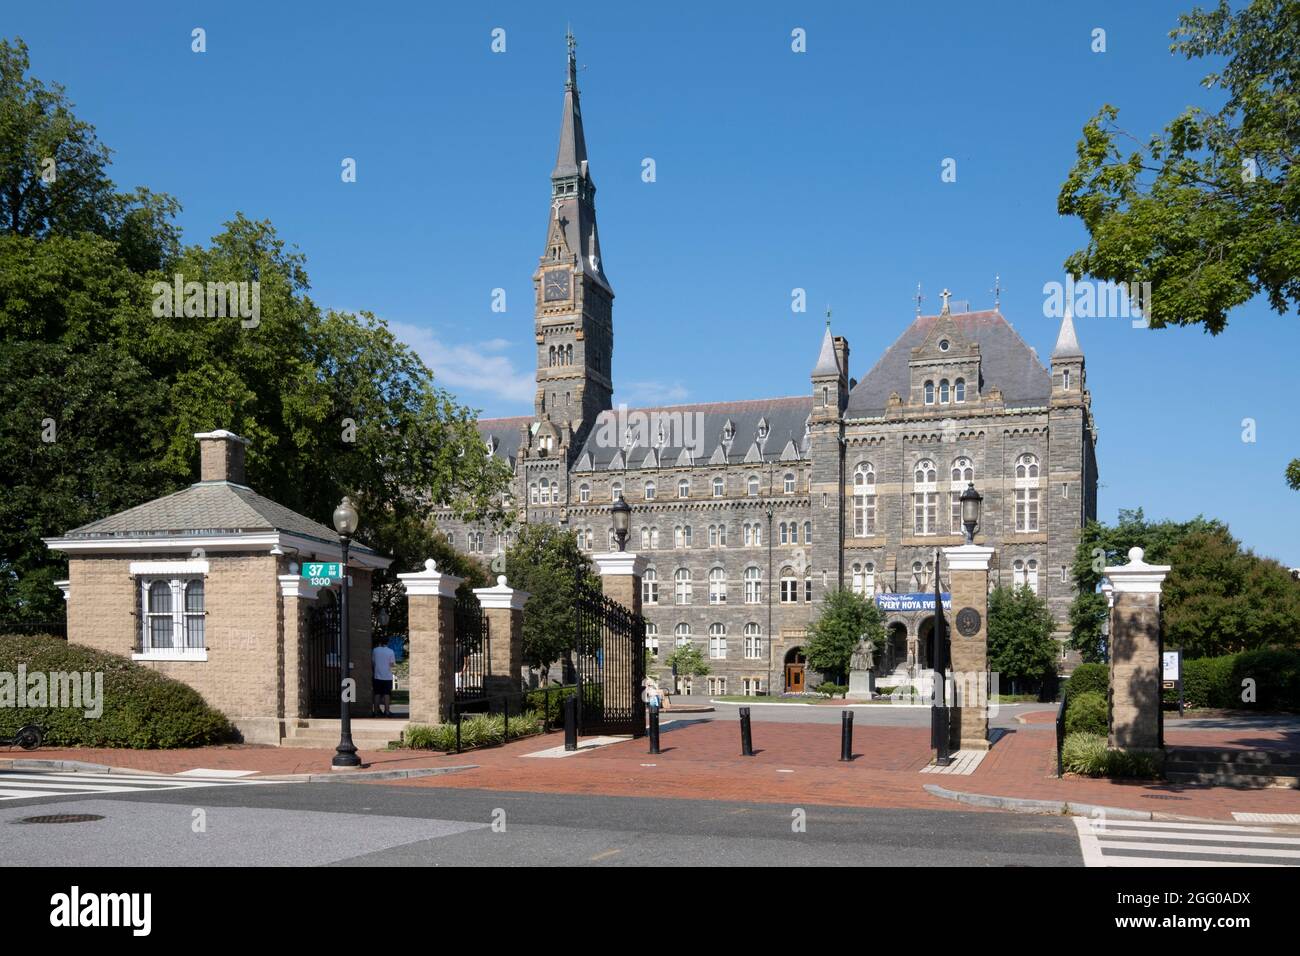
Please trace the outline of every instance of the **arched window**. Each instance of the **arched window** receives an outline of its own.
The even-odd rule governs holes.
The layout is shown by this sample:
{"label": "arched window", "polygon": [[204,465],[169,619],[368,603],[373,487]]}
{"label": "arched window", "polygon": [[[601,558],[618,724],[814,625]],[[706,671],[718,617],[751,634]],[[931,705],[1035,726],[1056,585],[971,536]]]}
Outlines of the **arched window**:
{"label": "arched window", "polygon": [[799,590],[799,582],[792,568],[788,567],[781,568],[780,577],[780,602],[784,604],[798,602]]}
{"label": "arched window", "polygon": [[713,623],[709,629],[709,657],[712,659],[725,660],[727,655],[726,628],[723,623]]}
{"label": "arched window", "polygon": [[1039,463],[1036,456],[1026,453],[1018,457],[1015,470],[1015,528],[1017,532],[1031,533],[1039,531],[1040,500],[1039,477]]}
{"label": "arched window", "polygon": [[621,481],[615,481],[611,483],[611,501],[616,501],[622,497],[623,486]]}
{"label": "arched window", "polygon": [[723,497],[725,486],[724,479],[721,477],[714,477],[712,480],[712,491],[713,497],[718,498]]}
{"label": "arched window", "polygon": [[928,405],[934,403],[934,385],[933,381],[927,380],[924,384],[924,403]]}
{"label": "arched window", "polygon": [[560,503],[560,497],[558,483],[553,480],[550,484],[551,498],[552,502],[557,504]]}
{"label": "arched window", "polygon": [[785,494],[793,494],[795,491],[795,476],[791,473],[785,473],[783,480],[783,489]]}
{"label": "arched window", "polygon": [[1018,559],[1013,562],[1013,584],[1015,588],[1026,587],[1036,594],[1038,590],[1038,563],[1036,559]]}
{"label": "arched window", "polygon": [[804,530],[804,536],[803,543],[809,546],[812,542],[811,538],[812,526],[810,521],[805,521],[803,526]]}
{"label": "arched window", "polygon": [[683,568],[676,571],[674,576],[675,588],[675,605],[689,605],[691,601],[693,583],[690,570]]}
{"label": "arched window", "polygon": [[939,393],[939,401],[941,404],[945,404],[949,403],[950,397],[949,383],[947,379],[940,380]]}
{"label": "arched window", "polygon": [[951,519],[950,532],[954,534],[961,534],[963,529],[961,513],[960,497],[969,482],[974,480],[973,462],[967,457],[961,456],[953,460],[950,473],[950,503]]}
{"label": "arched window", "polygon": [[715,567],[709,571],[709,604],[726,604],[727,594],[727,587],[725,571],[722,567]]}
{"label": "arched window", "polygon": [[611,552],[615,551],[617,548],[617,541],[614,529],[612,527],[607,530],[607,550]]}
{"label": "arched window", "polygon": [[551,498],[550,485],[548,481],[544,480],[540,482],[540,504],[550,504]]}
{"label": "arched window", "polygon": [[853,478],[854,504],[854,536],[861,537],[874,534],[876,529],[876,477],[873,465],[868,462],[862,462],[856,466]]}
{"label": "arched window", "polygon": [[1069,390],[1071,382],[1070,369],[1063,369],[1063,390]]}
{"label": "arched window", "polygon": [[759,482],[759,478],[755,475],[751,475],[747,480],[747,496],[758,496],[760,487]]}
{"label": "arched window", "polygon": [[744,576],[744,604],[761,604],[761,570],[755,566],[745,569]]}
{"label": "arched window", "polygon": [[649,652],[652,658],[658,660],[660,647],[657,627],[654,623],[646,622],[646,648]]}
{"label": "arched window", "polygon": [[639,543],[640,550],[647,550],[651,548],[650,529],[646,526],[642,526],[640,529],[640,545]]}
{"label": "arched window", "polygon": [[539,493],[537,483],[530,483],[529,488],[529,500],[530,504],[539,504]]}
{"label": "arched window", "polygon": [[659,544],[658,530],[657,526],[651,526],[651,549],[659,549]]}
{"label": "arched window", "polygon": [[718,532],[718,547],[724,547],[727,545],[727,525],[724,523],[720,523],[717,528]]}
{"label": "arched window", "polygon": [[674,629],[674,642],[676,647],[681,647],[691,643],[691,626],[687,623],[678,623]]}
{"label": "arched window", "polygon": [[573,348],[572,344],[566,346],[566,355],[565,364],[569,365],[573,365]]}
{"label": "arched window", "polygon": [[650,500],[654,500],[655,496],[655,483],[652,481],[646,481],[644,485],[644,499],[648,501]]}
{"label": "arched window", "polygon": [[933,461],[926,459],[917,463],[914,472],[913,504],[914,522],[914,535],[929,535],[938,533],[937,522],[937,473]]}
{"label": "arched window", "polygon": [[955,380],[954,389],[954,399],[956,403],[964,403],[965,399],[965,382],[963,378],[959,378]]}
{"label": "arched window", "polygon": [[[806,571],[804,581],[804,601],[811,604],[813,600],[813,580],[810,571]],[[825,572],[823,572],[823,579],[825,576]]]}
{"label": "arched window", "polygon": [[761,626],[756,623],[747,623],[744,628],[744,658],[748,660],[761,660],[763,656]]}
{"label": "arched window", "polygon": [[588,484],[584,483],[579,486],[579,498],[581,503],[588,503],[590,500],[590,487]]}
{"label": "arched window", "polygon": [[644,573],[642,580],[642,596],[643,604],[658,604],[658,590],[657,573],[655,569],[649,568]]}
{"label": "arched window", "polygon": [[551,346],[548,350],[548,367],[554,367],[556,363],[556,350],[554,346]]}
{"label": "arched window", "polygon": [[690,483],[689,479],[682,479],[678,481],[677,489],[679,498],[684,499],[689,498],[690,494]]}
{"label": "arched window", "polygon": [[778,524],[779,543],[783,545],[789,544],[789,531],[786,522],[783,521]]}

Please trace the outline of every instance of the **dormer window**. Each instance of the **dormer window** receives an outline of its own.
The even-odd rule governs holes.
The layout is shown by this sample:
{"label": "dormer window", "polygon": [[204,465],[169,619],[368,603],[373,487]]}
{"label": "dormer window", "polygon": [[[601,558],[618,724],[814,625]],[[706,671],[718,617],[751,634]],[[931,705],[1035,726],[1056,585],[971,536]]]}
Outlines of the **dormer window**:
{"label": "dormer window", "polygon": [[734,425],[728,420],[724,425],[722,433],[722,440],[725,442],[729,442],[733,440],[734,436]]}
{"label": "dormer window", "polygon": [[768,434],[768,425],[764,419],[760,419],[757,428],[757,438],[761,441],[765,440]]}

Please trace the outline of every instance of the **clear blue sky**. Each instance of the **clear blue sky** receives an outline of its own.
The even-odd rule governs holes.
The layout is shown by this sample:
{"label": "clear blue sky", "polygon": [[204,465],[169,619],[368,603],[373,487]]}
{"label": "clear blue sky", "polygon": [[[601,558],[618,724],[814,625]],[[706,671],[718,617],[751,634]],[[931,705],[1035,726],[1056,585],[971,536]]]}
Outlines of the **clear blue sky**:
{"label": "clear blue sky", "polygon": [[[1121,124],[1143,138],[1188,104],[1207,102],[1197,80],[1208,68],[1170,55],[1166,33],[1192,2],[736,4],[723,11],[701,3],[604,4],[149,3],[7,4],[2,32],[29,42],[35,75],[65,84],[80,113],[115,151],[114,177],[124,186],[143,184],[181,199],[186,240],[205,241],[237,210],[266,219],[307,255],[314,296],[322,306],[373,310],[397,326],[461,400],[489,416],[529,413],[532,393],[531,276],[543,244],[563,85],[565,24],[578,34],[583,107],[607,272],[616,290],[615,401],[710,401],[805,393],[828,302],[852,347],[852,374],[860,377],[911,319],[918,281],[933,313],[944,285],[975,308],[991,305],[994,274],[1002,275],[1002,311],[1043,357],[1051,351],[1057,324],[1043,316],[1043,287],[1085,235],[1079,222],[1057,216],[1056,197],[1084,122],[1105,101],[1121,107]],[[1300,352],[1300,323],[1254,304],[1237,311],[1217,340],[1195,330],[1138,331],[1122,318],[1078,321],[1100,433],[1101,517],[1141,505],[1151,517],[1220,516],[1255,550],[1300,566],[1300,495],[1285,489],[1282,469],[1300,450],[1294,364]],[[808,290],[809,312],[790,312],[791,288]],[[358,183],[340,182],[342,158],[357,159]],[[192,28],[207,30],[207,53],[190,52]],[[1107,52],[1090,52],[1092,28],[1106,29]],[[790,51],[793,28],[807,30],[807,53]],[[508,312],[490,311],[493,288],[506,289]],[[657,183],[640,181],[644,157],[657,161]],[[491,30],[506,30],[506,53],[491,53]],[[941,162],[957,159],[957,182],[941,182]],[[1256,420],[1257,441],[1242,442],[1242,419]]]}

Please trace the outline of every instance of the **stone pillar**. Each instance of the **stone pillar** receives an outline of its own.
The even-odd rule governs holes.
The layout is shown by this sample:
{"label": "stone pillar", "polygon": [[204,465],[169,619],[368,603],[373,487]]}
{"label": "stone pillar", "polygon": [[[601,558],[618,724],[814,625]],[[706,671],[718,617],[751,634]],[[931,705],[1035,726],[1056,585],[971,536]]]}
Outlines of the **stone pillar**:
{"label": "stone pillar", "polygon": [[1108,744],[1110,748],[1160,755],[1162,744],[1160,732],[1162,676],[1161,668],[1160,599],[1163,581],[1170,570],[1170,566],[1155,566],[1145,563],[1143,549],[1135,547],[1129,550],[1129,565],[1104,568],[1104,574],[1111,584],[1113,603],[1110,613],[1109,653],[1110,657],[1109,724]]}
{"label": "stone pillar", "polygon": [[953,700],[949,700],[950,709],[951,747],[963,750],[988,750],[988,643],[987,632],[989,567],[994,548],[969,544],[942,549],[948,561],[952,610],[944,616],[951,650],[949,665],[953,674]]}
{"label": "stone pillar", "polygon": [[410,670],[410,723],[433,724],[445,721],[449,716],[454,694],[454,664],[453,660],[455,591],[463,579],[436,570],[436,561],[427,559],[424,571],[397,575],[406,589],[408,601],[408,639]]}
{"label": "stone pillar", "polygon": [[[628,552],[610,552],[593,555],[604,595],[637,614],[642,613],[642,576],[648,564],[646,556]],[[644,653],[643,647],[630,648],[621,642],[603,649],[605,673],[629,673],[633,662],[626,660],[627,653]],[[615,709],[632,708],[641,689],[620,682],[616,686],[606,681],[603,690],[606,707]]]}
{"label": "stone pillar", "polygon": [[281,595],[282,648],[281,653],[283,704],[282,716],[287,721],[305,718],[309,715],[309,689],[306,668],[308,629],[307,616],[311,603],[316,600],[319,589],[311,586],[297,573],[299,565],[289,564],[291,573],[278,576]]}
{"label": "stone pillar", "polygon": [[495,587],[474,589],[488,623],[489,654],[483,683],[486,694],[514,693],[521,689],[523,663],[522,650],[523,609],[530,593],[510,588],[504,575],[499,575]]}

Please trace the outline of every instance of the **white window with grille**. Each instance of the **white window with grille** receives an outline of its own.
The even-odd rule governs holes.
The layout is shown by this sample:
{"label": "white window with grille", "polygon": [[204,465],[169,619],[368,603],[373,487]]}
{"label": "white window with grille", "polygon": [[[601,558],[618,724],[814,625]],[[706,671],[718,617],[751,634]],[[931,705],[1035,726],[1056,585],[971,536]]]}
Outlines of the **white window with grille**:
{"label": "white window with grille", "polygon": [[727,656],[726,628],[724,624],[716,623],[709,626],[709,658],[717,660],[725,660]]}
{"label": "white window with grille", "polygon": [[680,623],[674,627],[674,646],[678,648],[688,645],[692,642],[692,638],[690,625],[686,623]]}
{"label": "white window with grille", "polygon": [[756,623],[749,623],[744,626],[744,658],[748,660],[757,660],[763,658],[762,634],[760,625]]}
{"label": "white window with grille", "polygon": [[[140,618],[141,626],[138,649],[132,656],[138,659],[177,660],[207,660],[205,637],[205,584],[206,562],[175,562],[178,571],[167,573],[143,573],[133,570],[139,582]],[[155,562],[158,570],[173,562]],[[151,562],[133,563],[134,568]]]}
{"label": "white window with grille", "polygon": [[658,590],[657,571],[652,568],[646,570],[642,578],[642,596],[643,604],[658,604]]}
{"label": "white window with grille", "polygon": [[690,569],[678,569],[674,574],[675,586],[675,605],[689,605],[691,601],[693,584]]}
{"label": "white window with grille", "polygon": [[937,471],[933,462],[929,460],[922,460],[915,466],[913,478],[914,535],[930,535],[938,533],[937,520]]}
{"label": "white window with grille", "polygon": [[1040,499],[1039,477],[1040,471],[1038,458],[1031,454],[1024,454],[1017,459],[1015,471],[1015,531],[1030,533],[1039,531]]}
{"label": "white window with grille", "polygon": [[659,638],[656,624],[647,622],[646,627],[646,647],[652,658],[658,659],[660,650]]}
{"label": "white window with grille", "polygon": [[758,604],[762,602],[761,571],[756,566],[745,569],[744,576],[744,604]]}
{"label": "white window with grille", "polygon": [[709,570],[709,603],[713,605],[725,604],[727,599],[727,586],[725,570],[720,567]]}

